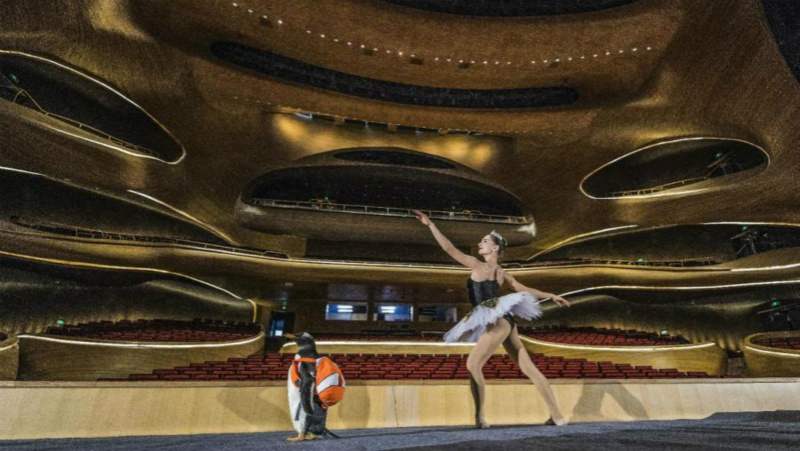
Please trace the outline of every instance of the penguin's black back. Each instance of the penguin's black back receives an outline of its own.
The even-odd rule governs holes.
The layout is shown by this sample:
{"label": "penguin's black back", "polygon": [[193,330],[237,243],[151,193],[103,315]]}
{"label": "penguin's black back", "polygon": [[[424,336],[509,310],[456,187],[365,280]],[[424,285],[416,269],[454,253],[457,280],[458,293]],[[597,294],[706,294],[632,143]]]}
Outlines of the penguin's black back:
{"label": "penguin's black back", "polygon": [[307,333],[302,333],[294,340],[298,347],[297,355],[301,357],[312,358],[318,358],[315,341],[311,335]]}

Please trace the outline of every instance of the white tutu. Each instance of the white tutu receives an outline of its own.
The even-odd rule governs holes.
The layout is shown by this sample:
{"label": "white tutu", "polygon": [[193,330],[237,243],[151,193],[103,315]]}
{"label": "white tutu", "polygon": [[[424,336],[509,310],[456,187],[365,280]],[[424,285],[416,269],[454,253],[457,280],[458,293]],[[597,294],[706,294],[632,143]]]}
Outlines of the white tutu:
{"label": "white tutu", "polygon": [[489,325],[494,324],[502,317],[507,314],[527,320],[531,320],[542,316],[542,311],[536,298],[526,291],[520,291],[497,298],[493,298],[483,302],[474,308],[455,326],[444,335],[444,342],[477,342],[480,337],[486,330]]}

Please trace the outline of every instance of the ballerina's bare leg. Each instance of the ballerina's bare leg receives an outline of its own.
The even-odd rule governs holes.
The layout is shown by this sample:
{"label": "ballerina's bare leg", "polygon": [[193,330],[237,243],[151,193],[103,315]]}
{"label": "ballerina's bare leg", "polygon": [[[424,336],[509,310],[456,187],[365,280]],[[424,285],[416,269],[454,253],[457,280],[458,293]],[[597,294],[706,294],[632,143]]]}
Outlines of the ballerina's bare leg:
{"label": "ballerina's bare leg", "polygon": [[511,330],[511,325],[506,321],[501,319],[494,325],[490,325],[487,330],[479,339],[474,348],[470,353],[467,360],[467,368],[470,374],[470,383],[476,410],[476,426],[480,428],[485,428],[489,426],[484,417],[485,381],[482,371],[484,365],[508,336]]}
{"label": "ballerina's bare leg", "polygon": [[551,418],[556,425],[562,426],[566,425],[568,421],[561,411],[551,387],[547,380],[530,359],[528,352],[523,345],[520,339],[516,328],[513,328],[503,343],[504,348],[510,357],[515,361],[522,371],[531,381],[539,391],[546,403],[551,413]]}

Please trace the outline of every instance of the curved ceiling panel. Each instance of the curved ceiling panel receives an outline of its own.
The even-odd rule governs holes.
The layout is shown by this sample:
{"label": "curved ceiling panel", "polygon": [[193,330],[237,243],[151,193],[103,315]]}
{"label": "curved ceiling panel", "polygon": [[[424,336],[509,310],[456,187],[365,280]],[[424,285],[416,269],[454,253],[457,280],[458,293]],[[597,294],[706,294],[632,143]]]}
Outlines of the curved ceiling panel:
{"label": "curved ceiling panel", "polygon": [[456,169],[455,165],[443,159],[434,157],[429,155],[413,153],[403,151],[389,150],[378,151],[366,149],[337,152],[334,157],[342,160],[351,161],[357,161],[365,163],[424,168],[435,169]]}
{"label": "curved ceiling panel", "polygon": [[168,131],[143,109],[103,82],[82,73],[63,64],[44,58],[13,51],[0,50],[0,99],[33,110],[58,121],[62,128],[58,130],[75,137],[90,136],[126,153],[153,158],[171,163],[180,161],[185,153],[183,147]]}
{"label": "curved ceiling panel", "polygon": [[572,14],[604,10],[632,3],[639,0],[596,0],[589,2],[585,0],[383,0],[389,3],[417,9],[461,15],[484,16],[521,17]]}
{"label": "curved ceiling panel", "polygon": [[231,64],[282,80],[348,95],[382,101],[420,106],[480,109],[535,108],[569,105],[579,99],[578,92],[569,87],[541,87],[510,89],[457,89],[404,84],[385,81],[349,74],[313,65],[280,55],[233,42],[219,42],[211,45],[211,52],[217,57]]}
{"label": "curved ceiling panel", "polygon": [[763,149],[751,143],[737,139],[719,138],[683,138],[649,145],[616,159],[591,173],[581,182],[581,190],[590,197],[607,199],[657,196],[673,190],[680,192],[682,188],[712,179],[715,179],[746,171],[752,174],[757,170],[765,168],[769,162],[769,156]]}

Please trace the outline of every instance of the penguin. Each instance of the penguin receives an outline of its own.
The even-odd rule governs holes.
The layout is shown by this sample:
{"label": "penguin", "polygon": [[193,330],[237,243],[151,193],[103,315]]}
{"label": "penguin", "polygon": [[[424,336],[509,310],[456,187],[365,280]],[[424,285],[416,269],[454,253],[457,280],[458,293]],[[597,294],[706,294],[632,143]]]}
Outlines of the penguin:
{"label": "penguin", "polygon": [[294,428],[299,434],[295,437],[286,438],[287,441],[302,441],[315,439],[317,435],[332,435],[326,428],[327,411],[323,408],[322,404],[315,394],[316,374],[316,364],[318,356],[314,339],[309,333],[305,332],[298,335],[286,334],[285,337],[293,340],[299,347],[288,373],[287,385],[289,404],[289,410]]}

